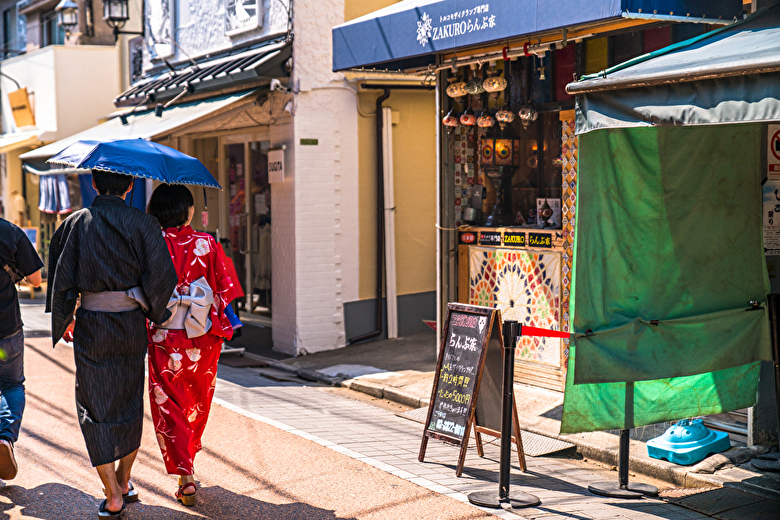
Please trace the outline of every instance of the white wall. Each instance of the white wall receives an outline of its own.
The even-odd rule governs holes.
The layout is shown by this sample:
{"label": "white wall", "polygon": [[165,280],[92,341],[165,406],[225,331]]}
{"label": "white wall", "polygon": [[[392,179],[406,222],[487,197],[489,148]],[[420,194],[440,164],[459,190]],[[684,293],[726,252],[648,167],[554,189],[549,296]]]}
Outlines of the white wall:
{"label": "white wall", "polygon": [[[294,18],[295,36],[293,52],[294,62],[293,83],[302,91],[296,95],[296,113],[293,119],[294,189],[290,191],[278,190],[274,196],[274,227],[283,219],[294,226],[294,263],[279,265],[275,259],[290,252],[290,247],[274,242],[274,284],[283,280],[294,280],[295,320],[292,344],[282,331],[276,331],[283,324],[276,318],[279,300],[274,296],[274,348],[293,354],[311,353],[340,347],[346,344],[344,329],[343,306],[344,299],[355,299],[358,293],[357,150],[357,115],[354,94],[343,88],[342,76],[332,72],[331,28],[343,21],[344,0],[296,0]],[[301,145],[301,139],[317,139],[317,145]],[[274,228],[274,237],[281,231]]]}
{"label": "white wall", "polygon": [[[97,46],[49,46],[2,62],[2,72],[16,80],[27,89],[35,112],[36,128],[45,132],[39,138],[44,141],[58,140],[96,125],[98,120],[115,109],[112,100],[120,91],[117,54],[115,47]],[[3,133],[14,132],[15,126],[7,96],[2,95],[2,117]],[[0,91],[7,93],[17,89],[16,85],[6,77],[1,77]]]}
{"label": "white wall", "polygon": [[[174,20],[181,25],[175,28],[177,43],[189,56],[196,57],[237,46],[268,35],[287,31],[288,19],[286,8],[290,0],[258,0],[264,10],[261,15],[262,27],[231,36],[225,35],[225,22],[226,4],[225,0],[146,0],[149,5],[157,6],[164,2],[170,2],[173,12]],[[186,59],[185,55],[176,49],[173,61]],[[151,63],[146,61],[145,66],[150,67]]]}

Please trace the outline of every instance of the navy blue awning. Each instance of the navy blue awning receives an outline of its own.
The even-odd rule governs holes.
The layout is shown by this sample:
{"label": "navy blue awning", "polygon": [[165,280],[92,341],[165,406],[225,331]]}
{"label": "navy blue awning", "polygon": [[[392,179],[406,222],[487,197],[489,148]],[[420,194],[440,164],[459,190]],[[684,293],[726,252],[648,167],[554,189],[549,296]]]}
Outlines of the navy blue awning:
{"label": "navy blue awning", "polygon": [[435,54],[560,29],[592,25],[622,18],[640,18],[667,21],[721,20],[725,22],[742,17],[742,0],[559,0],[552,2],[541,0],[406,0],[337,26],[332,29],[334,71],[365,67],[400,69],[422,68],[435,61]]}

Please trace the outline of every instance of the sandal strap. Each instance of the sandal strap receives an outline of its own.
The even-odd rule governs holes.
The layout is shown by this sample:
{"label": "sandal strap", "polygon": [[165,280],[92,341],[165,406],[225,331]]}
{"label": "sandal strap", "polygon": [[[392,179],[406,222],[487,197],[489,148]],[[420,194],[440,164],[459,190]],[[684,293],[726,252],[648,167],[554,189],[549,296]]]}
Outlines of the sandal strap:
{"label": "sandal strap", "polygon": [[184,490],[191,487],[194,490],[193,493],[186,493],[189,494],[193,494],[197,491],[197,487],[195,483],[190,482],[180,486],[179,491],[181,494],[185,494]]}

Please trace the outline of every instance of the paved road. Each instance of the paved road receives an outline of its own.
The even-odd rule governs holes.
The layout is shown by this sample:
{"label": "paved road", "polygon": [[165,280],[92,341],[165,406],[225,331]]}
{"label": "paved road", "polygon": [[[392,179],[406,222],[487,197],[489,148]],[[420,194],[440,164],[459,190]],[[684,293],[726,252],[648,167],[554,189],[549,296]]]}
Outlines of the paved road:
{"label": "paved road", "polygon": [[[430,518],[453,519],[490,517],[487,513],[417,485],[294,434],[240,414],[216,405],[204,437],[204,450],[195,461],[201,487],[199,505],[191,509],[177,504],[170,496],[175,489],[175,479],[165,474],[148,413],[145,424],[143,443],[133,479],[141,496],[141,503],[128,505],[126,519],[174,519],[197,518],[234,519],[337,519],[368,518],[375,519]],[[89,464],[75,415],[72,350],[66,347],[52,348],[48,338],[26,340],[27,405],[22,433],[16,449],[20,470],[18,477],[0,487],[0,519],[65,519],[94,518],[101,494],[99,480]]]}

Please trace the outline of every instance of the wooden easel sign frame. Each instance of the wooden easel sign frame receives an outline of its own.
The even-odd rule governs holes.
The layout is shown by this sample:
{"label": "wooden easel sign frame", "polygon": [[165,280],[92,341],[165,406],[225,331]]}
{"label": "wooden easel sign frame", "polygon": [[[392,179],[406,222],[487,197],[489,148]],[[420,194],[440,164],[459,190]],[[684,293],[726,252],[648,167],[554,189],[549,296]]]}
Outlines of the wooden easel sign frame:
{"label": "wooden easel sign frame", "polygon": [[[454,303],[449,303],[440,347],[427,417],[425,422],[418,460],[423,462],[429,438],[434,438],[461,447],[455,476],[461,476],[464,466],[470,431],[474,429],[478,455],[484,457],[481,433],[500,438],[500,421],[502,390],[502,361],[503,337],[501,331],[502,318],[499,309]],[[523,451],[516,406],[513,398],[513,441],[517,444],[519,462],[522,472],[527,470]],[[486,393],[483,397],[479,393],[484,381]],[[485,374],[486,360],[489,369]]]}

